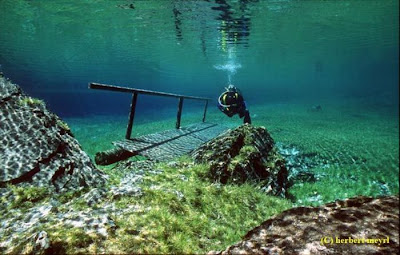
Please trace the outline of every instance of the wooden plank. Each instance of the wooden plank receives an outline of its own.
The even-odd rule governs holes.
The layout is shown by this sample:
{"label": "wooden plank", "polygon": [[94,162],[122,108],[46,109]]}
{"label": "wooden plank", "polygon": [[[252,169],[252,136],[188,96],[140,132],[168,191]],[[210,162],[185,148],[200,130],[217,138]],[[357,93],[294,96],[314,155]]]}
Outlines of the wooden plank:
{"label": "wooden plank", "polygon": [[129,152],[145,156],[156,161],[165,161],[188,153],[197,148],[202,144],[217,136],[228,129],[227,127],[221,125],[208,123],[199,123],[177,129],[169,130],[153,134],[146,135],[128,140],[119,141],[113,142],[114,145]]}

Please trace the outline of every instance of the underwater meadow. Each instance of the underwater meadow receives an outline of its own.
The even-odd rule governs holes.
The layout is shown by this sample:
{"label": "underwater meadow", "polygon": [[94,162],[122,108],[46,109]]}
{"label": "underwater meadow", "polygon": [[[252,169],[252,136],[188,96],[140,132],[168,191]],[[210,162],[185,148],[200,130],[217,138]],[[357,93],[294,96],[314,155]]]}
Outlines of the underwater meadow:
{"label": "underwater meadow", "polygon": [[[15,89],[0,96],[0,107],[9,103],[11,96],[18,95],[15,105],[40,117],[47,116],[47,109],[59,117],[49,117],[40,128],[49,130],[55,127],[57,139],[64,136],[78,141],[74,148],[82,149],[87,164],[81,169],[95,169],[93,177],[76,174],[78,188],[65,190],[43,185],[31,185],[28,180],[49,162],[41,153],[40,144],[64,156],[72,153],[60,151],[65,143],[58,147],[49,141],[32,142],[28,146],[38,147],[27,153],[38,161],[26,178],[5,179],[15,174],[8,165],[21,167],[25,161],[8,164],[24,153],[9,150],[16,142],[0,142],[0,195],[0,253],[51,253],[202,254],[212,251],[220,251],[237,242],[251,230],[267,220],[290,208],[322,206],[327,203],[359,196],[375,197],[399,196],[399,2],[395,0],[296,1],[286,0],[126,0],[55,1],[0,0],[0,73],[19,86],[26,95]],[[243,124],[243,119],[236,115],[229,117],[218,109],[218,98],[231,83],[241,90],[253,127],[265,127],[288,170],[287,194],[276,195],[266,192],[257,180],[247,180],[241,184],[218,182],[209,177],[210,164],[196,162],[190,154],[159,162],[137,155],[109,165],[96,165],[96,153],[114,149],[113,142],[124,140],[132,101],[131,93],[93,90],[87,87],[90,82],[209,98],[206,120],[232,130]],[[176,129],[178,99],[138,94],[131,138]],[[23,132],[15,135],[15,141],[29,140],[32,128],[20,128],[32,118],[15,112],[23,121],[9,126],[4,120],[13,119],[13,113],[5,110],[4,116],[0,115],[0,136],[5,137],[16,130]],[[180,122],[183,127],[202,121],[205,104],[185,98]],[[54,164],[54,174],[75,176],[74,160],[67,160],[67,166]],[[43,230],[50,241],[40,250],[34,240]],[[44,173],[47,179],[56,184],[56,178]]]}

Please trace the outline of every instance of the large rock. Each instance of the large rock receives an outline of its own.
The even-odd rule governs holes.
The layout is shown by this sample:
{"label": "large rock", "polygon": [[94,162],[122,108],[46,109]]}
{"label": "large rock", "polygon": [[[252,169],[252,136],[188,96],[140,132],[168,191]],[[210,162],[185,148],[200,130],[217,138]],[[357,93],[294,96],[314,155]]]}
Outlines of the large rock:
{"label": "large rock", "polygon": [[320,207],[300,207],[287,210],[277,216],[266,221],[246,234],[242,240],[221,252],[210,252],[210,254],[398,254],[399,246],[399,197],[391,197],[374,198],[368,197],[359,197],[327,204]]}
{"label": "large rock", "polygon": [[260,183],[264,188],[266,192],[275,195],[286,195],[288,182],[287,180],[288,174],[287,170],[285,166],[285,161],[274,146],[274,141],[264,127],[254,127],[248,124],[245,124],[233,130],[229,130],[218,137],[206,143],[193,152],[192,155],[196,163],[205,163],[210,165],[210,176],[214,181],[218,181],[222,183],[236,183],[241,184],[248,180],[254,180]]}
{"label": "large rock", "polygon": [[58,190],[66,190],[84,186],[95,186],[104,184],[105,176],[95,168],[87,154],[83,151],[66,124],[58,117],[47,110],[45,105],[42,101],[29,97],[23,93],[19,87],[0,76],[0,187],[9,183],[16,184],[27,182],[37,186],[45,186],[54,187]]}

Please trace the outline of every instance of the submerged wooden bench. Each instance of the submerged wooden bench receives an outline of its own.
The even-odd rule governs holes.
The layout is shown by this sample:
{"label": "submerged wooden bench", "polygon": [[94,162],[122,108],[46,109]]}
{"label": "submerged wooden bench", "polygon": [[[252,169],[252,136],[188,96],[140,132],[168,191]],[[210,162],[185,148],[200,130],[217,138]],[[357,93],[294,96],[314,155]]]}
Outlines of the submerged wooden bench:
{"label": "submerged wooden bench", "polygon": [[[197,148],[204,143],[219,135],[228,128],[224,126],[205,122],[206,114],[209,98],[187,96],[161,92],[136,89],[96,83],[90,83],[88,88],[122,92],[133,93],[131,107],[125,140],[112,142],[115,148],[111,150],[97,153],[95,160],[98,165],[107,165],[137,155],[141,155],[155,161],[165,161],[188,153]],[[138,94],[146,94],[160,96],[179,98],[176,124],[174,129],[141,136],[135,138],[131,138],[131,134],[136,107],[136,103]],[[184,99],[202,100],[206,102],[202,122],[183,127],[180,126],[181,116]]]}

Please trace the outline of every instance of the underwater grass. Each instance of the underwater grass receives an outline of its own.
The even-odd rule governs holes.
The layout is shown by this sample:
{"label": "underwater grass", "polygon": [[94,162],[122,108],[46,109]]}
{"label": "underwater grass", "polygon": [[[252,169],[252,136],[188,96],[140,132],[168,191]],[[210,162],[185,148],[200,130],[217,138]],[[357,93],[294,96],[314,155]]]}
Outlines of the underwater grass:
{"label": "underwater grass", "polygon": [[116,223],[119,227],[114,238],[109,238],[105,244],[107,252],[116,252],[123,246],[126,253],[204,253],[211,250],[220,250],[237,241],[252,228],[257,226],[266,219],[282,211],[291,207],[291,203],[284,199],[266,195],[254,185],[249,183],[240,186],[234,185],[223,185],[212,183],[204,177],[208,167],[204,165],[192,165],[190,159],[184,158],[179,161],[177,168],[163,164],[159,165],[157,169],[162,169],[162,173],[155,175],[149,175],[145,177],[144,181],[141,185],[144,195],[138,199],[123,197],[117,203],[121,208],[134,204],[144,208],[139,215],[133,214],[126,217],[116,217]]}
{"label": "underwater grass", "polygon": [[310,170],[315,174],[322,177],[319,181],[312,183],[297,183],[288,190],[293,197],[296,205],[319,205],[323,203],[361,195],[371,196],[375,197],[385,195],[399,195],[399,161],[397,156],[399,152],[399,136],[398,113],[394,110],[378,105],[374,106],[361,104],[357,102],[346,102],[340,105],[327,103],[320,112],[309,111],[306,105],[281,105],[277,107],[272,106],[254,111],[259,113],[259,122],[267,127],[275,141],[291,145],[299,149],[303,154],[315,155],[314,160],[324,162],[324,167],[318,167]]}
{"label": "underwater grass", "polygon": [[35,98],[27,96],[26,96],[22,98],[17,103],[21,106],[27,106],[25,105],[32,106],[37,106],[35,105],[41,106],[45,106],[45,102],[42,100]]}
{"label": "underwater grass", "polygon": [[[296,184],[289,190],[294,199],[305,201],[305,196],[316,197],[310,190],[317,189],[323,199],[319,203],[326,202],[358,195],[366,195],[377,196],[385,194],[399,194],[399,125],[398,110],[384,105],[374,104],[360,100],[348,100],[343,102],[321,101],[322,111],[312,111],[310,103],[250,105],[253,125],[258,126],[265,126],[275,141],[296,147],[303,154],[313,155],[313,160],[326,164],[324,168],[311,169],[316,174],[326,176],[316,183]],[[89,131],[93,128],[88,120],[87,126],[76,123],[79,132],[74,132],[75,125],[71,124],[71,128],[84,148],[92,157],[98,150],[110,148],[111,141],[123,138],[126,125],[126,118],[121,118],[121,122],[110,125],[97,123],[98,137],[90,138]],[[163,119],[150,123],[138,123],[134,128],[137,135],[160,131],[173,128],[174,118]],[[230,127],[240,126],[241,120],[236,116],[229,118],[216,110],[211,108],[207,114],[207,120],[214,123],[221,123]],[[182,118],[187,123],[193,123],[198,122],[201,111],[190,114],[186,113]],[[339,193],[323,188],[324,185],[342,188],[337,188]],[[355,182],[350,185],[343,185],[343,183]],[[109,134],[104,136],[99,135],[102,133]],[[386,187],[389,191],[381,191]],[[380,186],[379,190],[375,186]]]}
{"label": "underwater grass", "polygon": [[[251,109],[253,125],[266,127],[276,142],[293,146],[314,159],[321,162],[320,166],[309,170],[319,178],[314,182],[296,182],[289,190],[293,204],[287,200],[265,195],[255,185],[248,183],[240,186],[232,185],[222,186],[204,179],[206,166],[192,164],[190,159],[186,158],[179,160],[176,167],[163,164],[157,166],[163,173],[147,176],[141,185],[144,195],[139,198],[123,197],[114,202],[122,209],[130,205],[137,205],[141,212],[125,216],[117,216],[113,218],[119,227],[114,235],[105,240],[102,245],[105,252],[146,253],[204,253],[211,250],[220,250],[238,241],[247,231],[276,214],[293,206],[315,206],[328,202],[363,195],[376,197],[383,195],[399,195],[399,189],[399,153],[398,114],[381,107],[366,107],[357,103],[352,103],[337,105],[328,103],[322,106],[322,111],[316,112],[309,110],[309,105],[294,104],[253,106]],[[85,122],[81,120],[68,122],[82,146],[92,157],[99,150],[109,149],[112,141],[123,139],[125,133],[126,121],[125,116],[120,122],[111,124]],[[147,123],[139,123],[134,127],[137,135],[145,134],[173,128],[174,118]],[[234,127],[241,124],[241,119],[235,118],[229,119],[218,112],[210,110],[207,117],[208,121]],[[102,169],[108,173],[113,184],[118,184],[124,173],[115,172],[113,165]],[[185,116],[187,122],[198,123],[198,115]]]}
{"label": "underwater grass", "polygon": [[[18,187],[12,187],[18,211],[22,211],[27,202],[32,206],[32,201],[43,203],[50,198],[58,204],[51,212],[53,216],[44,221],[41,225],[36,225],[33,232],[37,233],[43,230],[47,232],[51,242],[51,248],[46,252],[53,253],[78,254],[83,253],[122,253],[127,254],[148,253],[152,254],[169,253],[199,253],[203,254],[211,250],[220,250],[237,241],[252,228],[257,226],[266,219],[292,206],[291,202],[285,199],[265,195],[254,183],[246,183],[242,185],[223,185],[211,182],[207,177],[208,165],[195,165],[189,157],[183,157],[173,162],[160,163],[153,167],[158,170],[144,175],[142,183],[138,184],[142,190],[143,195],[139,197],[123,196],[113,197],[110,193],[102,203],[96,205],[91,209],[99,209],[106,205],[114,204],[117,209],[116,213],[110,213],[109,217],[114,221],[117,227],[115,231],[109,232],[109,236],[105,238],[93,232],[87,232],[85,228],[66,226],[57,222],[58,214],[72,211],[77,212],[86,212],[91,210],[83,196],[88,190],[84,189],[51,196],[37,188],[25,189]],[[114,184],[118,184],[121,179],[125,174],[139,169],[123,169],[115,166],[107,169]],[[18,245],[12,252],[32,252],[33,246]],[[134,206],[134,210],[123,211]]]}

